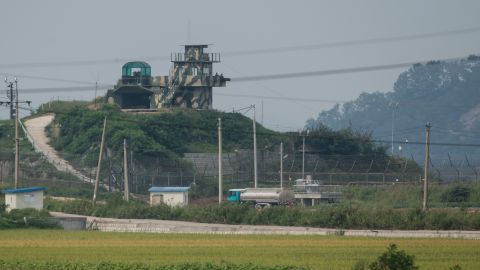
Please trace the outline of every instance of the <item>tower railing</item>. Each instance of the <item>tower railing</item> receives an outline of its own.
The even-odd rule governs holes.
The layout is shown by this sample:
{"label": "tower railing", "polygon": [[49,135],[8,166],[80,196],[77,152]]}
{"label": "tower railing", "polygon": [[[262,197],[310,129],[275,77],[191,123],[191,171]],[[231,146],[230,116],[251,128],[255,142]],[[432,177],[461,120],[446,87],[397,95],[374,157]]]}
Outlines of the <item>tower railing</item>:
{"label": "tower railing", "polygon": [[220,53],[204,53],[202,54],[198,57],[193,57],[184,53],[172,53],[171,56],[171,62],[212,62],[217,63],[221,61],[221,58]]}

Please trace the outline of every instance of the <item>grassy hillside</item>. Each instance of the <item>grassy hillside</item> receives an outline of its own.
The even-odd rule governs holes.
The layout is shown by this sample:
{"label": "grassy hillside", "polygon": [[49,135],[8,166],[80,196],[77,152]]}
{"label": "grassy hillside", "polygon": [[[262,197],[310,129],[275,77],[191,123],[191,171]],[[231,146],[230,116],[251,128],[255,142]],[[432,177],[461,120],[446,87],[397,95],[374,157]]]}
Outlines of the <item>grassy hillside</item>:
{"label": "grassy hillside", "polygon": [[[139,192],[156,183],[157,176],[162,175],[163,184],[171,184],[170,176],[175,175],[177,184],[184,184],[194,181],[205,184],[215,179],[198,179],[198,173],[191,164],[182,159],[184,153],[217,153],[217,126],[218,118],[222,118],[223,142],[224,152],[234,153],[243,149],[251,149],[253,145],[253,127],[251,119],[239,113],[228,113],[211,110],[172,109],[150,114],[135,114],[122,112],[117,106],[105,105],[93,110],[89,104],[82,104],[63,102],[49,106],[56,115],[55,121],[50,130],[54,147],[67,159],[79,167],[94,169],[96,165],[104,117],[107,116],[106,145],[105,166],[102,179],[106,179],[112,175],[122,178],[123,150],[123,139],[127,140],[132,168],[134,168]],[[330,159],[340,156],[349,156],[356,155],[368,158],[359,161],[358,166],[363,164],[367,168],[372,160],[367,157],[374,157],[379,162],[374,164],[372,170],[383,169],[391,158],[385,154],[385,148],[374,144],[368,134],[361,134],[348,129],[339,131],[333,131],[325,127],[311,130],[307,144],[310,155],[322,158],[325,154]],[[267,129],[257,123],[257,147],[264,157],[265,152],[276,153],[280,141],[284,143],[285,154],[295,157],[300,151],[302,139],[296,132],[282,133]],[[262,163],[263,169],[273,171],[278,170],[278,153],[274,158],[270,158],[270,163]],[[313,170],[314,166],[323,169],[328,167],[329,162],[307,162],[306,170]],[[291,163],[290,170],[301,171],[301,163]],[[245,163],[252,163],[246,159]],[[182,182],[182,178],[189,179]],[[344,170],[339,167],[337,171]]]}
{"label": "grassy hillside", "polygon": [[[24,135],[23,131],[19,125],[19,136],[20,134],[19,151],[19,185],[20,187],[32,185],[42,185],[45,179],[55,180],[59,180],[59,181],[68,179],[71,176],[58,171],[50,164],[44,160],[40,154],[35,152],[29,142]],[[14,121],[10,120],[0,121],[0,188],[13,186],[14,182],[15,139],[15,128]]]}
{"label": "grassy hillside", "polygon": [[[104,116],[108,116],[106,139],[107,147],[116,150],[121,149],[124,137],[129,141],[129,148],[136,153],[153,156],[168,157],[180,156],[186,152],[215,152],[217,143],[217,119],[222,117],[223,129],[223,146],[226,151],[231,151],[235,148],[251,148],[251,136],[252,124],[251,120],[239,113],[224,113],[212,110],[204,111],[182,110],[173,110],[157,114],[136,114],[122,113],[116,106],[104,105],[101,110],[91,110],[84,106],[74,106],[70,111],[58,113],[54,122],[61,127],[59,136],[55,143],[56,149],[79,154],[87,152],[94,142],[98,142],[101,135],[101,130]],[[271,143],[279,142],[283,135],[257,125],[258,136],[267,136]],[[264,144],[264,140],[259,139],[259,148]]]}

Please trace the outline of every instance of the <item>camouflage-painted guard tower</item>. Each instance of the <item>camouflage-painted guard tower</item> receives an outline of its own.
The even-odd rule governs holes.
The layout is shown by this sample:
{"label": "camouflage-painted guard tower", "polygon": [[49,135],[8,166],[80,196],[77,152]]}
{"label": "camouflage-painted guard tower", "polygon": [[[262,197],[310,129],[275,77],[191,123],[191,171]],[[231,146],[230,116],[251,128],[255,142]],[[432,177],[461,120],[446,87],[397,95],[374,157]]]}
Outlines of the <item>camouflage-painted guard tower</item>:
{"label": "camouflage-painted guard tower", "polygon": [[162,105],[169,107],[183,107],[199,109],[212,109],[212,87],[226,87],[226,81],[231,81],[222,74],[213,74],[213,63],[220,63],[220,53],[207,53],[204,51],[209,45],[185,45],[185,53],[175,53],[171,54],[171,61],[173,64],[173,68],[170,73],[168,92],[163,95],[161,101]]}
{"label": "camouflage-painted guard tower", "polygon": [[200,109],[212,109],[212,87],[225,87],[230,78],[226,78],[221,74],[213,74],[213,63],[220,63],[220,54],[216,53],[207,53],[204,51],[209,45],[185,45],[185,53],[171,53],[171,60],[173,66],[170,72],[169,76],[161,76],[151,77],[151,66],[144,62],[130,62],[125,64],[122,68],[122,78],[112,90],[108,90],[107,95],[107,103],[116,103],[123,109],[152,109],[178,107]]}

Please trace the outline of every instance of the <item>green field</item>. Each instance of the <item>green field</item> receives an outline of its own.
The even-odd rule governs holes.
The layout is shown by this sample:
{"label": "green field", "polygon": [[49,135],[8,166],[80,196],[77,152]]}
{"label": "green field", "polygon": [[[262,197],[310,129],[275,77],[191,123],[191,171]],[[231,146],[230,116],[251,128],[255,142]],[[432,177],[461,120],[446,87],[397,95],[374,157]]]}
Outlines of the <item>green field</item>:
{"label": "green field", "polygon": [[312,269],[350,269],[359,260],[372,261],[385,251],[389,243],[396,243],[400,249],[416,256],[416,261],[421,269],[446,269],[458,263],[464,269],[480,269],[480,240],[439,239],[405,239],[327,236],[288,236],[220,235],[117,233],[68,231],[54,230],[1,230],[0,235],[0,260],[8,262],[49,262],[70,263],[75,262],[86,263],[111,262],[155,264],[172,264],[190,262],[202,262],[243,264],[248,263],[267,266],[282,265],[291,265],[308,267]]}

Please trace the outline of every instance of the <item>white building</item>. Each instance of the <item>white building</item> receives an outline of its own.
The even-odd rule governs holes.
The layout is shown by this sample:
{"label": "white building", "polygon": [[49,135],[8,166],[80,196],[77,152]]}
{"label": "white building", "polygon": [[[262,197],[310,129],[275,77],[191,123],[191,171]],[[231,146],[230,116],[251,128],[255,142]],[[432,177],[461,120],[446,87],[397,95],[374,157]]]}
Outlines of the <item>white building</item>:
{"label": "white building", "polygon": [[188,205],[188,191],[191,187],[152,187],[148,190],[150,193],[150,206],[157,205],[162,203],[166,204],[170,206],[184,206]]}
{"label": "white building", "polygon": [[26,188],[8,189],[1,192],[5,194],[5,199],[6,209],[8,213],[13,209],[21,209],[26,208],[43,209],[44,190],[47,189],[44,187],[29,187],[31,188]]}

